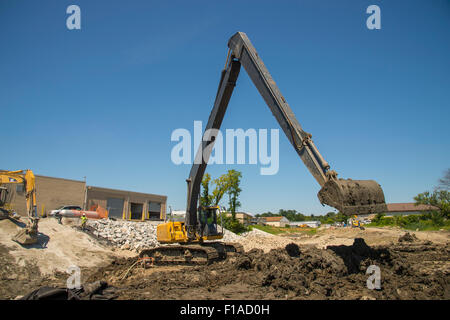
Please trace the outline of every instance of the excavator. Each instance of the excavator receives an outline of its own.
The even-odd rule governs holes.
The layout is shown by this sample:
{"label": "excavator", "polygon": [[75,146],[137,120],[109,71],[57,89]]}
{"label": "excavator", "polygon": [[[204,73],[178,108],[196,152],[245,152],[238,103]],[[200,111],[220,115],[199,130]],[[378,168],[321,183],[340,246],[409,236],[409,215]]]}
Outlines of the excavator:
{"label": "excavator", "polygon": [[17,217],[13,214],[9,204],[8,189],[3,185],[16,184],[23,184],[26,195],[28,222],[25,228],[21,229],[12,239],[17,242],[23,245],[28,245],[36,243],[38,239],[37,237],[38,233],[38,224],[39,218],[37,214],[35,176],[31,170],[24,170],[12,171],[0,170],[0,218],[9,218],[17,220]]}
{"label": "excavator", "polygon": [[320,202],[335,208],[347,216],[358,214],[385,212],[386,208],[384,194],[379,184],[372,180],[339,179],[336,171],[330,170],[330,166],[321,155],[312,140],[312,135],[304,130],[295,117],[293,112],[272,78],[258,53],[245,33],[238,32],[229,39],[227,56],[224,69],[222,70],[213,108],[210,114],[201,143],[197,152],[196,159],[203,159],[198,164],[194,162],[187,180],[187,204],[185,221],[169,221],[157,226],[157,240],[164,245],[157,248],[145,250],[140,253],[140,257],[150,259],[155,262],[168,263],[182,262],[189,263],[208,263],[219,258],[242,251],[242,246],[235,243],[227,243],[208,240],[217,240],[223,238],[223,233],[217,227],[217,218],[220,211],[219,207],[197,207],[201,183],[215,140],[215,136],[210,134],[211,129],[219,130],[242,66],[246,71],[299,156],[321,187],[318,196]]}

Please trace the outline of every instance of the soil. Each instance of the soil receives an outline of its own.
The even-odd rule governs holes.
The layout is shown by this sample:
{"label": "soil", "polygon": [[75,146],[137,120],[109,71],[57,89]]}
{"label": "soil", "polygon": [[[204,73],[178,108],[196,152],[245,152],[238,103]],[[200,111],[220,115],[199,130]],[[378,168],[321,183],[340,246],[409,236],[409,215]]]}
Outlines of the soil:
{"label": "soil", "polygon": [[119,257],[132,257],[134,253],[118,250],[114,251],[98,242],[87,234],[78,230],[76,226],[69,224],[59,224],[53,217],[40,220],[39,225],[38,244],[23,246],[11,240],[12,236],[24,227],[26,221],[17,221],[8,219],[0,220],[0,299],[13,299],[45,285],[64,286],[69,275],[66,271],[71,266],[75,265],[80,268],[82,276],[89,274],[95,268],[108,265],[115,259]]}
{"label": "soil", "polygon": [[36,263],[21,260],[17,264],[15,257],[11,255],[7,247],[0,245],[0,299],[13,299],[37,288],[43,286],[58,285],[64,285],[68,275],[61,272],[56,272],[52,275],[42,274]]}
{"label": "soil", "polygon": [[[134,265],[136,258],[118,259],[108,266],[98,270],[89,277],[88,281],[104,280],[118,288],[119,299],[303,299],[450,299],[450,249],[448,245],[436,244],[429,242],[411,243],[405,244],[400,242],[392,246],[383,246],[369,247],[362,238],[357,238],[352,245],[329,246],[326,250],[313,247],[299,247],[292,242],[281,250],[272,249],[267,255],[263,250],[253,249],[243,254],[205,266],[156,266],[146,269],[138,264]],[[365,272],[370,265],[379,266],[381,273],[381,287],[378,291],[368,289],[366,283],[370,275]]]}

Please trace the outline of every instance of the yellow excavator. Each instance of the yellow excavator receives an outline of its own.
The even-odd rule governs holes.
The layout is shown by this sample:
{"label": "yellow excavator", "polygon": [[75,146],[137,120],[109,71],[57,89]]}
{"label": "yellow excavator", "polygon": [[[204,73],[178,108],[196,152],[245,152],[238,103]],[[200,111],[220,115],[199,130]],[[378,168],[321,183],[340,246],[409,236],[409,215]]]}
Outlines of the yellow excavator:
{"label": "yellow excavator", "polygon": [[245,33],[238,32],[230,38],[228,44],[229,48],[224,68],[222,72],[214,104],[200,145],[195,159],[202,159],[193,163],[187,183],[187,204],[185,222],[169,221],[157,226],[157,240],[161,243],[170,245],[142,251],[140,257],[151,259],[156,262],[185,262],[189,263],[198,262],[209,262],[219,257],[223,257],[230,253],[242,251],[242,246],[234,243],[212,242],[207,241],[221,239],[223,234],[218,227],[217,221],[220,209],[216,207],[198,207],[198,201],[201,182],[219,130],[232,94],[242,65],[266,103],[295,150],[318,183],[322,187],[318,194],[319,201],[335,208],[346,215],[374,213],[387,211],[383,192],[379,184],[372,180],[337,179],[337,171],[330,170],[330,166],[324,159],[312,141],[311,135],[303,130],[290,107],[281,93],[254,47]]}
{"label": "yellow excavator", "polygon": [[365,230],[357,216],[358,215],[354,215],[351,219],[351,227],[354,228],[358,228],[362,230]]}
{"label": "yellow excavator", "polygon": [[22,184],[24,187],[26,198],[28,220],[26,227],[19,231],[12,239],[20,244],[25,245],[33,244],[37,242],[38,228],[38,224],[39,218],[37,214],[35,176],[31,170],[24,170],[12,171],[0,170],[0,218],[4,218],[17,219],[18,217],[14,214],[9,202],[10,197],[8,197],[9,190],[5,187],[6,185],[15,184],[15,185]]}

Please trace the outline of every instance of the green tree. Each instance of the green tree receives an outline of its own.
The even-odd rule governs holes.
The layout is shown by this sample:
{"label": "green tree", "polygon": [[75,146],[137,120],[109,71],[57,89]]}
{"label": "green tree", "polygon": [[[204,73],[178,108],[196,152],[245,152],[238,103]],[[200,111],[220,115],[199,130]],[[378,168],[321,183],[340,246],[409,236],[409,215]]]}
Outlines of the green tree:
{"label": "green tree", "polygon": [[336,219],[337,222],[347,222],[348,218],[347,216],[340,212],[338,212],[335,219]]}
{"label": "green tree", "polygon": [[227,191],[229,199],[229,211],[231,212],[233,220],[235,219],[236,210],[242,205],[238,199],[238,198],[242,190],[240,187],[240,180],[241,182],[242,173],[238,171],[234,170],[229,170],[226,176],[228,181],[227,187],[228,185]]}
{"label": "green tree", "polygon": [[209,194],[209,186],[211,179],[211,177],[209,173],[206,173],[203,178],[203,179],[201,183],[202,187],[202,191],[200,199],[200,205],[205,207],[211,205],[212,197],[213,196]]}
{"label": "green tree", "polygon": [[215,187],[212,193],[211,201],[213,205],[218,206],[223,196],[227,191],[229,187],[229,181],[227,175],[228,174],[223,174],[218,178],[213,180],[213,185],[214,183]]}
{"label": "green tree", "polygon": [[415,203],[417,205],[421,204],[425,205],[429,205],[433,206],[437,208],[437,210],[430,210],[432,219],[437,220],[435,221],[440,221],[439,215],[443,218],[449,218],[450,212],[450,192],[446,190],[437,190],[431,193],[428,191],[421,193],[414,197]]}
{"label": "green tree", "polygon": [[266,212],[261,214],[257,214],[254,216],[259,217],[269,217],[278,216],[278,214],[274,213],[273,213],[269,211],[270,212]]}

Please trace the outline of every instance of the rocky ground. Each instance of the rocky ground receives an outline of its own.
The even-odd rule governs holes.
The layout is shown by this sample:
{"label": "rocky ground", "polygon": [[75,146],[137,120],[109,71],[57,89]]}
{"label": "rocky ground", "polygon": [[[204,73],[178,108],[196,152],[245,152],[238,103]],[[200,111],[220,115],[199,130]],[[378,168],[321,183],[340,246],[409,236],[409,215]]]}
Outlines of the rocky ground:
{"label": "rocky ground", "polygon": [[[349,228],[321,229],[314,235],[298,233],[275,236],[256,229],[238,236],[226,230],[224,240],[242,243],[246,253],[208,266],[158,266],[143,268],[137,261],[137,254],[141,249],[160,245],[156,240],[156,224],[152,222],[136,222],[105,220],[89,221],[88,232],[81,232],[78,225],[80,221],[67,219],[60,226],[54,219],[48,218],[40,221],[40,244],[27,248],[11,241],[11,237],[21,226],[8,220],[0,220],[0,299],[13,299],[43,285],[65,286],[67,267],[78,264],[82,271],[82,283],[103,280],[118,288],[118,299],[449,299],[450,263],[449,232],[414,232],[406,234],[404,230],[396,229],[367,228],[363,230]],[[381,274],[381,288],[377,290],[368,290],[366,282],[369,276],[366,272],[370,265],[379,266]]]}

